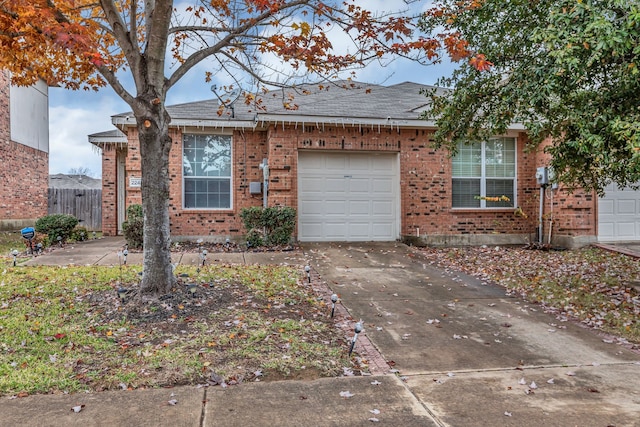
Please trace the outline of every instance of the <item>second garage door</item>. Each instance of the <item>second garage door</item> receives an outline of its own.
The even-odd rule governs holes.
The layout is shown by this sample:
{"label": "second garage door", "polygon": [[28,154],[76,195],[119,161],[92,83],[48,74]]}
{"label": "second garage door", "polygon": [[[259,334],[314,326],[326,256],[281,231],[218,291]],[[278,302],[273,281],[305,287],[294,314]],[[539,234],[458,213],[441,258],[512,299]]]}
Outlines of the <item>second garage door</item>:
{"label": "second garage door", "polygon": [[398,160],[397,154],[349,153],[335,153],[300,151],[298,161],[298,240],[303,241],[391,241],[399,238],[399,193]]}
{"label": "second garage door", "polygon": [[598,206],[598,240],[602,242],[631,241],[636,241],[640,240],[640,191],[628,188],[620,189],[613,183],[605,189],[605,196],[599,199]]}

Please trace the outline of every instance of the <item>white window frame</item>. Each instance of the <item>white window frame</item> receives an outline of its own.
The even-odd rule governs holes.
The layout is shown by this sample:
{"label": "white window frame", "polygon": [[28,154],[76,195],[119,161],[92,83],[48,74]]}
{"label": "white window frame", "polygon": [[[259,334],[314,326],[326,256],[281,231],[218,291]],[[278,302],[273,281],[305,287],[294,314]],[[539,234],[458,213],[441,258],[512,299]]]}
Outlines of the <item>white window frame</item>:
{"label": "white window frame", "polygon": [[[215,132],[211,133],[195,132],[185,132],[182,134],[181,155],[182,195],[182,209],[187,210],[226,211],[233,210],[234,202],[233,179],[233,134],[230,132]],[[184,173],[185,145],[185,136],[198,136],[202,137],[211,136],[215,136],[228,137],[230,144],[230,152],[229,177],[221,176],[217,177],[213,176],[189,176]],[[186,207],[186,180],[191,179],[201,178],[206,179],[228,179],[229,185],[229,207]]]}
{"label": "white window frame", "polygon": [[[453,164],[455,156],[452,159],[452,198],[451,196],[452,209],[457,210],[473,209],[492,210],[502,210],[518,206],[517,201],[517,196],[518,166],[517,162],[518,146],[518,138],[510,136],[491,137],[488,141],[499,139],[509,139],[513,140],[514,148],[514,166],[513,177],[487,177],[486,170],[487,163],[486,148],[486,141],[477,142],[481,144],[481,160],[480,164],[481,170],[480,176],[454,176],[453,171]],[[454,201],[453,186],[454,179],[480,180],[479,206],[453,206]],[[513,180],[513,195],[508,202],[502,202],[502,206],[487,206],[487,203],[497,203],[495,202],[489,202],[482,197],[487,197],[487,181],[492,179],[501,180]],[[459,143],[459,148],[463,147],[464,143]]]}

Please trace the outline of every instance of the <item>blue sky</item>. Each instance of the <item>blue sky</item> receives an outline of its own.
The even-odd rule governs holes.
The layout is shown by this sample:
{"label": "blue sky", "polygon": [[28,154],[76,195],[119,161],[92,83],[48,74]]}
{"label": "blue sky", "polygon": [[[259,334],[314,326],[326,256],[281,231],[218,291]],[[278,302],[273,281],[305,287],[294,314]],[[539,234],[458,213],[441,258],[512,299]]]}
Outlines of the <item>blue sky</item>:
{"label": "blue sky", "polygon": [[[71,91],[59,88],[49,88],[50,155],[49,170],[51,174],[66,173],[72,168],[88,168],[94,177],[101,177],[101,154],[98,149],[88,142],[88,135],[113,129],[110,116],[131,110],[128,105],[121,100],[110,87],[106,87],[97,92]],[[373,64],[357,73],[356,80],[363,82],[387,85],[410,81],[427,85],[434,84],[438,78],[451,73],[453,66],[449,63],[426,66],[409,61],[399,59],[385,64]],[[204,71],[206,64],[202,64],[184,77],[177,85],[170,90],[166,100],[168,105],[212,98],[211,83],[204,82]],[[379,10],[389,10],[408,7],[403,0],[368,0],[362,4],[370,8],[375,7]],[[416,1],[411,6],[424,8],[430,2]],[[224,80],[218,81],[213,80],[220,86],[230,82]]]}

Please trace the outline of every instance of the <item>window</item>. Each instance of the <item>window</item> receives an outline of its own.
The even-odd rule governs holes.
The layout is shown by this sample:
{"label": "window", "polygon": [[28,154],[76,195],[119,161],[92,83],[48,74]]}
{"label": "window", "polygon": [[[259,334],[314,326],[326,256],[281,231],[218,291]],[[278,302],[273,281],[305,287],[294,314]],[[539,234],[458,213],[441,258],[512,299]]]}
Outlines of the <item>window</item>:
{"label": "window", "polygon": [[[469,144],[459,143],[457,155],[452,159],[452,208],[495,208],[516,206],[515,196],[516,192],[516,138],[501,138],[493,138],[485,142],[476,142]],[[490,201],[482,198],[506,196],[511,201]]]}
{"label": "window", "polygon": [[212,135],[184,134],[183,139],[183,200],[184,208],[211,209],[231,209],[231,135]]}

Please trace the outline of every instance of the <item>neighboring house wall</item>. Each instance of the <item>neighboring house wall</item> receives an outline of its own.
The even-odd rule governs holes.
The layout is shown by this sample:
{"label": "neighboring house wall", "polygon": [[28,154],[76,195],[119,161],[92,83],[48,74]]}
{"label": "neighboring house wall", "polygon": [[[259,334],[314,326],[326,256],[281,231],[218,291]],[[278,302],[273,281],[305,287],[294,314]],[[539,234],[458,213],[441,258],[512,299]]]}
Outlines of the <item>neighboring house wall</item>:
{"label": "neighboring house wall", "polygon": [[36,219],[47,214],[48,156],[48,87],[41,82],[32,87],[25,88],[11,86],[8,72],[0,70],[0,160],[0,183],[0,229],[15,230],[34,224]]}

